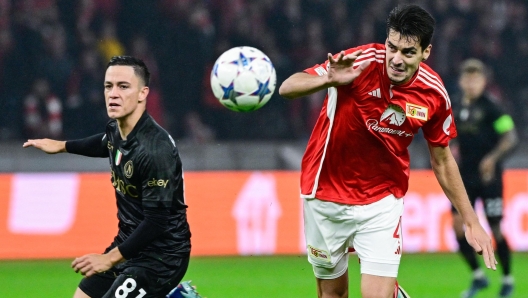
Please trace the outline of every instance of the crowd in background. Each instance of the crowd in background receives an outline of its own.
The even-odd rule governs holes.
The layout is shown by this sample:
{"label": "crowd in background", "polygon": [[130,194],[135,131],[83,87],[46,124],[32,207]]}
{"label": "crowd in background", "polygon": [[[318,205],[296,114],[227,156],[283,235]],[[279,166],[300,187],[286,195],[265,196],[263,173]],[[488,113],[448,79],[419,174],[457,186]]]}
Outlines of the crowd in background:
{"label": "crowd in background", "polygon": [[[304,99],[289,101],[280,97],[277,91],[268,104],[258,111],[247,113],[235,113],[221,106],[214,97],[209,86],[210,71],[217,56],[231,47],[245,45],[259,48],[269,56],[277,70],[277,88],[287,76],[325,60],[328,52],[333,53],[362,44],[385,41],[385,18],[395,5],[411,1],[370,0],[0,0],[0,107],[3,113],[0,119],[0,140],[14,140],[44,137],[71,139],[102,132],[107,119],[103,93],[104,70],[109,59],[115,55],[133,55],[144,59],[152,74],[147,107],[150,114],[177,139],[201,143],[216,140],[296,140],[305,138],[309,135],[324,98],[324,92],[317,93]],[[431,57],[427,62],[441,75],[452,99],[456,101],[458,68],[462,60],[473,56],[482,60],[493,69],[490,90],[512,114],[522,137],[528,136],[528,3],[522,0],[426,0],[413,2],[421,5],[433,14],[437,22]]]}

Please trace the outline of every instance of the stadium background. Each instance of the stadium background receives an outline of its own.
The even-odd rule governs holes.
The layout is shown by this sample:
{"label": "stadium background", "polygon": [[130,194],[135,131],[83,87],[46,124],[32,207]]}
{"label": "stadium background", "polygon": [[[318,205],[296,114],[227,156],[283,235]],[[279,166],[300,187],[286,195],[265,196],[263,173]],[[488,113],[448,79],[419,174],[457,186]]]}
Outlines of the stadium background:
{"label": "stadium background", "polygon": [[[194,254],[189,275],[208,297],[313,297],[314,289],[311,269],[302,256],[302,231],[297,183],[300,158],[325,94],[318,93],[303,99],[288,101],[275,94],[266,106],[252,114],[234,113],[220,106],[213,97],[208,85],[211,66],[220,53],[234,46],[247,45],[261,49],[271,58],[277,70],[278,85],[289,75],[324,60],[327,52],[335,52],[359,44],[385,41],[385,16],[394,5],[409,1],[353,0],[245,0],[0,0],[0,107],[3,112],[0,124],[0,260],[0,297],[62,297],[70,295],[80,277],[67,270],[69,259],[82,253],[97,252],[106,246],[115,232],[115,212],[106,161],[66,155],[47,156],[32,149],[21,150],[22,140],[35,137],[78,138],[98,132],[107,120],[101,86],[106,62],[112,55],[129,54],[144,58],[152,73],[151,93],[148,100],[148,110],[177,140],[186,172],[186,186],[190,220],[193,230]],[[526,144],[528,133],[528,2],[519,0],[437,0],[417,1],[433,13],[437,23],[431,58],[427,61],[442,77],[452,99],[456,100],[457,67],[464,58],[477,57],[489,64],[493,70],[490,90],[513,115],[521,137],[521,145],[506,164],[507,235],[515,250],[513,269],[518,282],[516,297],[528,297],[528,288],[522,285],[528,270],[528,150]],[[412,145],[412,181],[406,205],[405,255],[400,278],[417,297],[455,297],[469,282],[469,272],[455,254],[447,200],[441,193],[429,169],[427,148],[419,135]],[[29,280],[40,287],[25,287]],[[498,282],[499,274],[494,274],[494,284]]]}

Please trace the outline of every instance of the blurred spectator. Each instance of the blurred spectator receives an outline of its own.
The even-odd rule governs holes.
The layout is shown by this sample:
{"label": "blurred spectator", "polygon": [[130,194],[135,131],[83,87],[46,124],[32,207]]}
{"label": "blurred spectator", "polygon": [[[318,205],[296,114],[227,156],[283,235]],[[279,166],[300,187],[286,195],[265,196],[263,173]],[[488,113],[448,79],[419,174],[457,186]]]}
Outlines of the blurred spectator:
{"label": "blurred spectator", "polygon": [[108,61],[114,56],[119,56],[125,54],[125,49],[123,45],[117,36],[116,27],[113,21],[106,20],[103,24],[100,35],[98,39],[98,47],[102,57],[104,61]]}
{"label": "blurred spectator", "polygon": [[[71,115],[79,115],[74,99],[82,98],[80,106],[87,104],[96,92],[82,78],[89,75],[81,64],[74,66],[75,61],[83,61],[86,49],[96,48],[99,53],[102,68],[113,55],[132,54],[142,57],[154,71],[147,109],[160,124],[164,122],[175,139],[187,136],[186,114],[197,112],[202,121],[216,131],[216,138],[223,140],[270,139],[303,139],[311,131],[313,112],[321,103],[318,95],[307,101],[289,102],[275,94],[265,107],[249,115],[234,113],[216,105],[208,85],[209,69],[219,55],[229,48],[245,45],[259,48],[270,57],[275,66],[279,84],[287,74],[308,68],[327,54],[367,40],[383,43],[385,39],[385,16],[389,8],[407,0],[263,0],[259,1],[237,0],[89,0],[68,1],[61,0],[0,0],[0,107],[14,112],[0,121],[0,139],[20,138],[24,127],[22,99],[28,88],[37,77],[46,78],[51,89],[63,102],[66,124]],[[528,89],[528,2],[523,0],[434,0],[418,1],[432,12],[437,22],[437,29],[432,42],[434,49],[427,62],[440,73],[449,92],[456,91],[458,65],[469,56],[479,58],[496,70],[497,94],[505,99],[502,104],[520,107],[512,115],[519,127],[528,127],[527,97]],[[66,126],[65,134],[79,134],[84,129]],[[519,129],[520,137],[528,136],[528,129]]]}
{"label": "blurred spectator", "polygon": [[24,110],[25,130],[26,138],[41,138],[46,137],[61,138],[63,126],[62,119],[62,104],[58,97],[50,91],[50,86],[47,80],[43,78],[39,78],[34,81],[30,92],[24,99]]}
{"label": "blurred spectator", "polygon": [[72,73],[67,85],[67,98],[64,107],[64,138],[71,139],[79,138],[99,133],[101,129],[108,120],[103,92],[104,69],[102,67],[102,62],[97,49],[89,48],[84,50],[79,58],[76,69]]}

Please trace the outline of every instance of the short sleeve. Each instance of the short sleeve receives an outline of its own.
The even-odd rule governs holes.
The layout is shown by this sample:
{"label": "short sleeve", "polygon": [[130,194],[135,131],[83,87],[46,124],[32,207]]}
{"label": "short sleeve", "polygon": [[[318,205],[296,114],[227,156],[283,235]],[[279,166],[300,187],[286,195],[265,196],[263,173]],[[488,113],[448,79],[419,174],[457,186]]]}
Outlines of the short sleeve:
{"label": "short sleeve", "polygon": [[449,98],[445,98],[439,94],[434,93],[434,102],[440,103],[434,108],[434,112],[429,120],[424,125],[422,128],[425,138],[431,145],[444,147],[448,146],[450,140],[457,136],[457,132],[453,114],[450,103]]}
{"label": "short sleeve", "polygon": [[140,165],[142,169],[140,175],[142,190],[142,206],[148,208],[171,208],[176,189],[179,184],[178,181],[182,179],[181,171],[178,171],[178,160],[173,151],[168,144],[163,144],[154,150],[146,151],[144,156],[142,157]]}

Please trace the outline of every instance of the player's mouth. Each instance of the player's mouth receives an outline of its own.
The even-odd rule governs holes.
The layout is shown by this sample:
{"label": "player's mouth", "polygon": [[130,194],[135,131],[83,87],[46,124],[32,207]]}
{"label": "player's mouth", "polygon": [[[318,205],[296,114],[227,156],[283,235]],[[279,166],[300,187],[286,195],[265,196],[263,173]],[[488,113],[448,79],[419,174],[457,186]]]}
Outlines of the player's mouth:
{"label": "player's mouth", "polygon": [[392,71],[393,72],[396,74],[403,74],[405,73],[405,69],[400,69],[393,66],[390,66],[390,68]]}
{"label": "player's mouth", "polygon": [[108,105],[108,109],[116,109],[120,107],[120,105],[116,103],[109,103]]}

